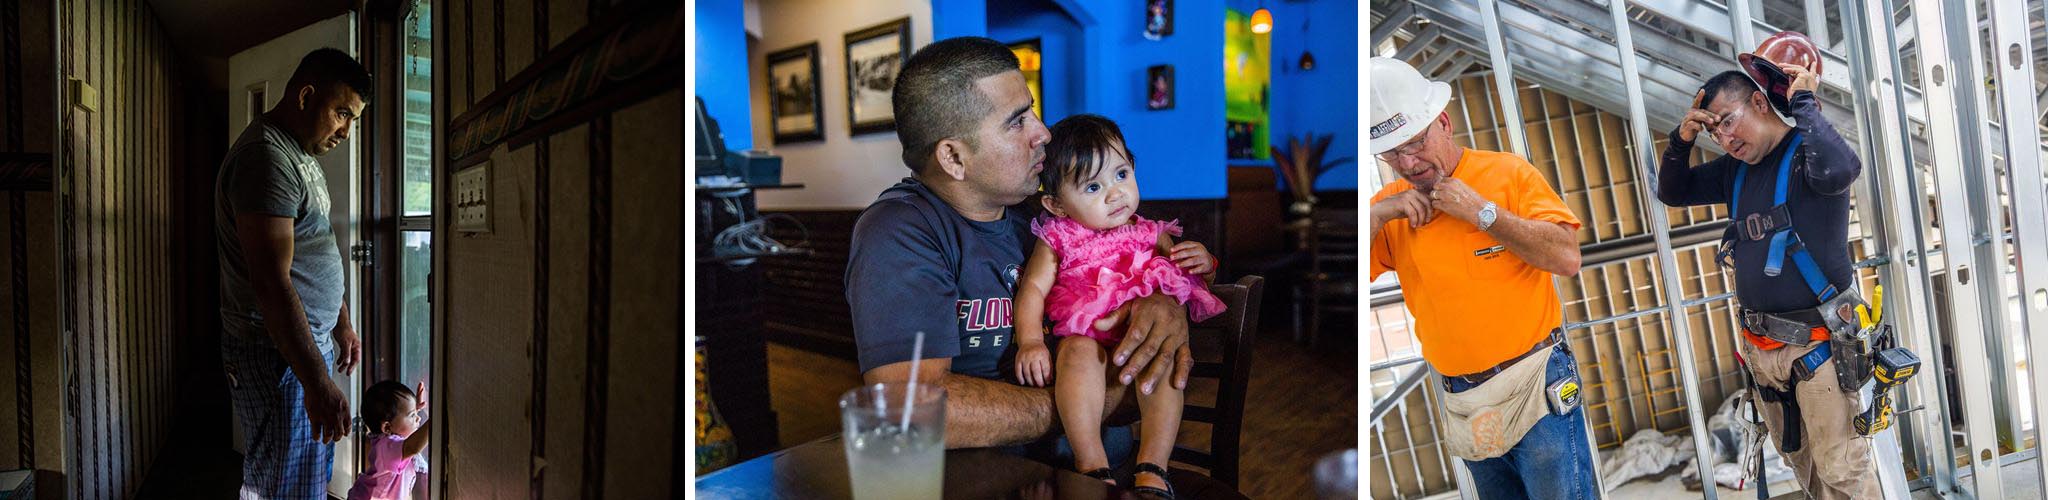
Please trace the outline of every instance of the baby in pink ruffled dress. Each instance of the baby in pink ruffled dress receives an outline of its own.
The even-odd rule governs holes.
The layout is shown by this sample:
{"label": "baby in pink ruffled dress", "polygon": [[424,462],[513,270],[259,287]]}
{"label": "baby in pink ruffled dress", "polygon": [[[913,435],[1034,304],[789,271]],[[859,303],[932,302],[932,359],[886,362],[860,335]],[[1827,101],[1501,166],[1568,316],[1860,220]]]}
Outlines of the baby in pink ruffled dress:
{"label": "baby in pink ruffled dress", "polygon": [[423,381],[415,392],[397,381],[383,381],[371,386],[364,393],[362,422],[374,433],[366,440],[365,451],[368,467],[362,471],[349,491],[347,500],[405,500],[413,489],[418,472],[423,472],[424,461],[421,453],[429,441],[429,431],[426,417],[427,389]]}
{"label": "baby in pink ruffled dress", "polygon": [[[1046,213],[1031,224],[1040,240],[1025,266],[1015,296],[1016,376],[1024,383],[1041,387],[1052,380],[1057,409],[1074,455],[1076,470],[1114,484],[1100,433],[1106,386],[1117,382],[1105,376],[1109,353],[1125,334],[1115,315],[1127,301],[1163,293],[1187,306],[1191,323],[1221,313],[1226,306],[1208,290],[1217,262],[1202,244],[1190,241],[1176,244],[1171,237],[1182,234],[1177,222],[1148,220],[1134,215],[1140,201],[1133,160],[1115,123],[1098,115],[1070,116],[1053,126],[1040,179]],[[1138,394],[1141,418],[1135,491],[1171,499],[1173,493],[1164,476],[1177,433],[1184,394],[1170,384],[1161,384],[1150,394]],[[1052,335],[1064,337],[1058,344],[1057,377],[1053,377],[1045,337],[1048,318]]]}

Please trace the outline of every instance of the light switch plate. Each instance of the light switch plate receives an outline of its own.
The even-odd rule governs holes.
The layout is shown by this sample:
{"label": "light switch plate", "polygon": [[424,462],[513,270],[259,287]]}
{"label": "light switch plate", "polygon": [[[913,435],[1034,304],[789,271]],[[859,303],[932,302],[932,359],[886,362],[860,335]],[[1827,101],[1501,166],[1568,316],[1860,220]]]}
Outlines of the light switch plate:
{"label": "light switch plate", "polygon": [[490,179],[489,172],[490,162],[487,161],[456,172],[454,176],[454,191],[455,231],[467,233],[491,233],[489,208],[490,194]]}
{"label": "light switch plate", "polygon": [[70,78],[72,103],[88,112],[96,112],[99,105],[99,98],[98,91],[90,84],[79,78]]}

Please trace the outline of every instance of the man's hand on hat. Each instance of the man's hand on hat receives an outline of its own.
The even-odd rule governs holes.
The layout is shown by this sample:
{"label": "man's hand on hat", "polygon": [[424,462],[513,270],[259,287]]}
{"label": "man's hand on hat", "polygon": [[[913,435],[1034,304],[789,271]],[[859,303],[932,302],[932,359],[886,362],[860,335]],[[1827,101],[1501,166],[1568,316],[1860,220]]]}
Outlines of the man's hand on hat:
{"label": "man's hand on hat", "polygon": [[[1413,188],[1399,193],[1372,204],[1371,209],[1372,222],[1375,228],[1395,220],[1406,219],[1411,228],[1418,227],[1426,224],[1434,217],[1435,213],[1430,197]],[[1438,186],[1443,184],[1439,181]]]}
{"label": "man's hand on hat", "polygon": [[1488,202],[1458,178],[1447,178],[1437,183],[1430,195],[1432,207],[1454,218],[1470,223],[1476,223],[1479,212]]}
{"label": "man's hand on hat", "polygon": [[1778,67],[1792,79],[1788,89],[1788,98],[1792,94],[1802,90],[1813,92],[1817,91],[1818,82],[1815,74],[1803,67],[1791,64],[1785,64]]}

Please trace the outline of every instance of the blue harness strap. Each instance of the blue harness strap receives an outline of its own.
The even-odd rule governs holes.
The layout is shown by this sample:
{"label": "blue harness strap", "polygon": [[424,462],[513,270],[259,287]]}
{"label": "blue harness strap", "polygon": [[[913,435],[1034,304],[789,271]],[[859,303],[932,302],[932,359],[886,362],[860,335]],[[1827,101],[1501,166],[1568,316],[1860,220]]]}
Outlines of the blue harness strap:
{"label": "blue harness strap", "polygon": [[1812,373],[1818,370],[1821,364],[1827,361],[1831,356],[1830,342],[1818,342],[1816,347],[1808,353],[1800,358],[1799,361],[1805,368],[1807,373]]}
{"label": "blue harness strap", "polygon": [[[1821,301],[1825,302],[1839,292],[1825,277],[1803,243],[1799,241],[1792,222],[1788,221],[1771,239],[1764,272],[1768,276],[1779,276],[1783,271],[1784,258],[1789,254],[1810,291]],[[1775,182],[1772,207],[1784,205],[1786,201],[1792,163],[1803,140],[1803,135],[1794,133],[1779,166]],[[1749,165],[1745,162],[1737,171],[1731,194],[1731,225],[1740,220],[1740,197]]]}

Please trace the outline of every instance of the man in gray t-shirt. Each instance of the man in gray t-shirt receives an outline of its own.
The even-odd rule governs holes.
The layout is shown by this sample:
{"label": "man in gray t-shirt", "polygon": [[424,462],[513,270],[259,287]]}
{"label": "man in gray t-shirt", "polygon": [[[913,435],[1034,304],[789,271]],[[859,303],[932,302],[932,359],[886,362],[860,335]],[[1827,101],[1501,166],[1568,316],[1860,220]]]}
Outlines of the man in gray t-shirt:
{"label": "man in gray t-shirt", "polygon": [[350,419],[346,396],[328,375],[331,365],[349,374],[360,359],[361,344],[348,320],[345,291],[344,261],[328,217],[330,202],[326,181],[316,157],[336,148],[345,140],[369,96],[372,81],[365,69],[344,51],[320,48],[304,57],[282,93],[283,100],[250,123],[227,154],[216,180],[216,239],[219,259],[223,360],[246,443],[241,498],[325,499],[332,466],[332,443],[348,436]]}

